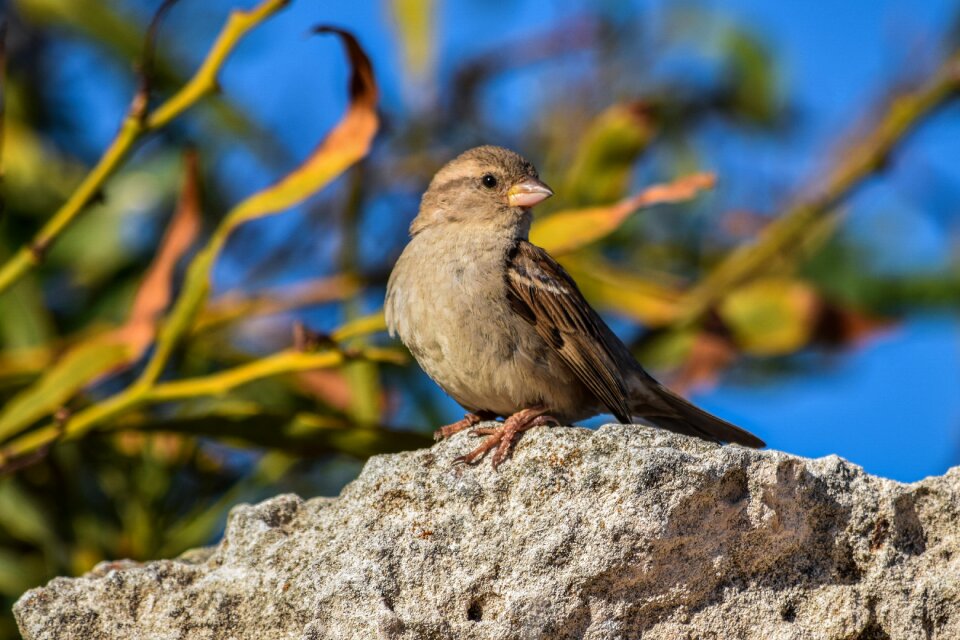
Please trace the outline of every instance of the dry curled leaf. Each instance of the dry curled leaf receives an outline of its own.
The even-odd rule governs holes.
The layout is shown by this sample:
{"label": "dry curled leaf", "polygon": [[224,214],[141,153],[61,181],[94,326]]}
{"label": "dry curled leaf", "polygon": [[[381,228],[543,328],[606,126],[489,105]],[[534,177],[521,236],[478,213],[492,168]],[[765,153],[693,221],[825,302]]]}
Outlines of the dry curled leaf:
{"label": "dry curled leaf", "polygon": [[315,33],[334,33],[341,39],[351,64],[350,99],[348,110],[336,126],[301,165],[277,182],[246,199],[231,214],[230,223],[232,227],[254,219],[287,209],[314,194],[367,154],[378,129],[379,119],[376,110],[378,91],[369,59],[353,35],[346,31],[330,26],[320,26],[315,29]]}

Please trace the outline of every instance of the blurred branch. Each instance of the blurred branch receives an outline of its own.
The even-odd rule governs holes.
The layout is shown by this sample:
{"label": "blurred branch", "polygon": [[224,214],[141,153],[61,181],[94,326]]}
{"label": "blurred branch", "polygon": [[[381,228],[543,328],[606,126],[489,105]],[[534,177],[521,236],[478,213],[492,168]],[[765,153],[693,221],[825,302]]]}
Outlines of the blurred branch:
{"label": "blurred branch", "polygon": [[[235,322],[284,313],[289,311],[341,300],[360,291],[364,283],[355,277],[340,274],[246,295],[240,292],[228,293],[210,301],[198,315],[190,330],[192,336]],[[111,327],[87,327],[78,335],[70,336],[62,340],[35,347],[0,351],[0,384],[6,380],[36,376],[50,366],[58,356],[71,347],[92,339],[97,335],[118,331]],[[346,323],[339,331],[348,331],[347,337],[384,330],[382,315],[379,323],[366,317]],[[364,326],[359,326],[359,331],[352,330],[362,319],[371,327],[368,332]],[[138,293],[147,290],[145,281],[140,286]],[[129,316],[125,326],[130,326]]]}
{"label": "blurred branch", "polygon": [[[40,26],[54,32],[64,32],[87,39],[89,43],[103,49],[118,60],[131,60],[140,56],[144,45],[143,29],[135,17],[129,15],[130,3],[108,2],[101,0],[12,0],[17,12],[34,26]],[[289,162],[289,154],[284,146],[270,133],[222,95],[212,95],[204,104],[204,111],[197,115],[203,119],[202,129],[216,129],[225,133],[230,139],[247,145],[256,156],[270,166]],[[170,92],[184,85],[190,77],[180,71],[180,65],[175,62],[173,52],[158,50],[152,64],[151,84]],[[181,42],[184,34],[176,34],[169,39],[174,42]]]}
{"label": "blurred branch", "polygon": [[331,338],[337,342],[347,341],[353,338],[375,332],[386,331],[387,328],[382,308],[380,310],[368,315],[355,318],[344,324],[331,334]]}
{"label": "blurred branch", "polygon": [[149,386],[133,385],[109,399],[89,407],[75,414],[20,436],[0,451],[0,473],[16,467],[19,460],[30,456],[57,441],[76,439],[120,414],[144,406],[164,402],[224,394],[234,388],[263,378],[315,369],[339,366],[353,360],[370,360],[379,362],[399,364],[405,362],[405,355],[393,349],[377,348],[354,350],[337,348],[317,353],[304,353],[296,351],[285,351],[239,367],[207,376]]}
{"label": "blurred branch", "polygon": [[763,273],[771,263],[781,260],[804,246],[804,240],[811,226],[831,215],[838,203],[847,197],[867,178],[883,170],[893,150],[926,119],[940,107],[954,98],[960,90],[960,52],[956,52],[945,61],[932,78],[915,91],[894,99],[875,128],[846,154],[816,194],[790,207],[786,213],[766,226],[755,243],[737,249],[718,265],[689,292],[682,303],[677,325],[684,326],[694,323],[733,289]]}
{"label": "blurred branch", "polygon": [[[184,176],[180,199],[154,258],[138,287],[125,322],[120,327],[100,332],[74,343],[43,371],[39,380],[12,398],[0,411],[0,439],[6,439],[28,427],[37,420],[55,411],[80,391],[105,376],[126,370],[140,360],[155,338],[159,319],[171,300],[176,264],[192,245],[200,230],[201,216],[196,152],[189,149],[184,155]],[[51,355],[56,351],[51,346]]]}
{"label": "blurred branch", "polygon": [[198,70],[183,88],[152,112],[146,122],[147,128],[151,130],[163,127],[195,104],[206,95],[219,90],[218,73],[241,39],[250,31],[287,5],[290,0],[266,0],[249,11],[234,10],[229,16],[226,24]]}
{"label": "blurred branch", "polygon": [[502,45],[469,60],[456,71],[449,94],[453,101],[447,113],[448,118],[458,121],[472,118],[478,101],[477,92],[489,79],[507,71],[543,62],[559,56],[587,50],[599,41],[604,25],[590,15],[582,15],[561,25],[538,34],[527,34],[515,41]]}
{"label": "blurred branch", "polygon": [[143,99],[139,90],[135,97],[118,133],[98,162],[68,199],[27,245],[18,250],[14,256],[0,268],[0,295],[4,292],[30,269],[41,262],[50,245],[80,214],[97,195],[106,181],[117,169],[137,142],[146,134],[164,126],[198,102],[201,98],[217,89],[217,74],[239,41],[251,30],[285,6],[289,0],[266,0],[250,11],[233,11],[219,36],[196,73],[185,86],[151,113],[144,115]]}
{"label": "blurred branch", "polygon": [[345,349],[315,353],[305,353],[293,350],[284,351],[226,371],[203,377],[170,382],[156,385],[145,396],[146,402],[160,402],[223,394],[237,387],[259,379],[284,374],[338,366],[351,361],[383,362],[393,364],[403,364],[406,359],[402,352],[386,348],[367,348],[360,350]]}

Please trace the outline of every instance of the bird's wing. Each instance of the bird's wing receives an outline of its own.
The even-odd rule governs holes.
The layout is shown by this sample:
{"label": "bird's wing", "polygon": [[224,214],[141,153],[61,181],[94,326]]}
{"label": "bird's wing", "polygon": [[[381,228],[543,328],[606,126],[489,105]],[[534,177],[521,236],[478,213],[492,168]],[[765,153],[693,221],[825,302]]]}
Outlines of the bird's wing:
{"label": "bird's wing", "polygon": [[525,241],[519,241],[508,257],[506,273],[508,296],[512,309],[532,325],[540,336],[556,351],[575,374],[593,393],[604,406],[622,422],[630,422],[629,400],[619,362],[625,348],[586,301],[573,280],[557,262],[542,249]]}

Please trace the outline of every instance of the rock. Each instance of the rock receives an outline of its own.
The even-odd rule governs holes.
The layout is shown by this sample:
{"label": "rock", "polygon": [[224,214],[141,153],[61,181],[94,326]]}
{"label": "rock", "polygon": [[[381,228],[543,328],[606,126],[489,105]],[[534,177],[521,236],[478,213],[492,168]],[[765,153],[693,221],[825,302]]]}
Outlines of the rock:
{"label": "rock", "polygon": [[81,638],[221,639],[422,638],[610,638],[903,639],[960,638],[960,468],[909,486],[873,476],[835,456],[810,461],[778,452],[723,447],[645,427],[613,425],[599,429],[537,428],[523,436],[512,459],[494,473],[487,462],[472,468],[454,468],[450,462],[477,442],[463,433],[428,450],[375,457],[337,499],[288,496],[234,509],[221,544],[171,561],[103,563],[81,579],[57,579],[22,596],[14,611],[27,640]]}

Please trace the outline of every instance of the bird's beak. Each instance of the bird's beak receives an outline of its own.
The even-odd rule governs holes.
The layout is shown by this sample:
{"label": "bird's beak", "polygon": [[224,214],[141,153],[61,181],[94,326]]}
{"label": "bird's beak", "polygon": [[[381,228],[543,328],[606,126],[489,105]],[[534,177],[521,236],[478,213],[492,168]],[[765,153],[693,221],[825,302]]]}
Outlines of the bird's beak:
{"label": "bird's beak", "polygon": [[514,185],[508,190],[507,194],[509,205],[515,207],[532,207],[553,195],[553,191],[546,185],[537,179],[533,178],[529,178]]}

